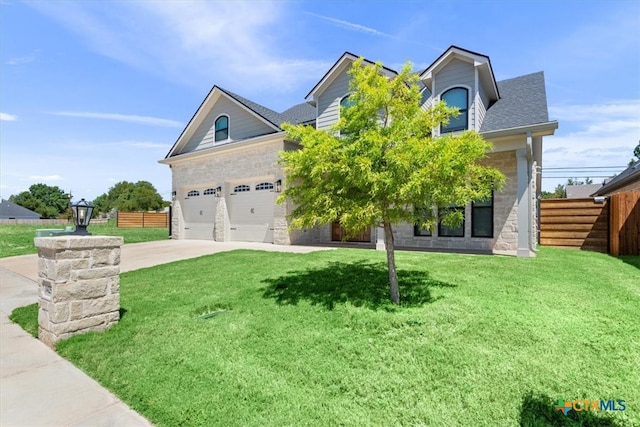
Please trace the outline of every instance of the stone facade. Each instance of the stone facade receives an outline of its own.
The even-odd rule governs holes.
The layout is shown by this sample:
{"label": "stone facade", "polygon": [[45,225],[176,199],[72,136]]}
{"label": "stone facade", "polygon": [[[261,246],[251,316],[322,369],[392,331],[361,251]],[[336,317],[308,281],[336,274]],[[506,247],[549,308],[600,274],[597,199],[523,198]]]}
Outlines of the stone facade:
{"label": "stone facade", "polygon": [[441,237],[437,235],[437,226],[432,236],[415,236],[413,224],[399,224],[395,226],[394,235],[395,245],[399,247],[433,249],[449,249],[467,251],[492,252],[514,254],[517,249],[517,176],[515,152],[511,151],[491,153],[486,160],[485,164],[499,169],[507,177],[502,191],[494,193],[493,222],[494,238],[472,237],[471,210],[471,205],[465,205],[464,237]]}
{"label": "stone facade", "polygon": [[106,330],[118,322],[120,305],[119,291],[120,253],[123,241],[121,237],[86,236],[62,236],[54,237],[35,238],[35,244],[38,248],[39,302],[39,339],[51,347],[55,347],[57,342],[71,336],[92,331]]}

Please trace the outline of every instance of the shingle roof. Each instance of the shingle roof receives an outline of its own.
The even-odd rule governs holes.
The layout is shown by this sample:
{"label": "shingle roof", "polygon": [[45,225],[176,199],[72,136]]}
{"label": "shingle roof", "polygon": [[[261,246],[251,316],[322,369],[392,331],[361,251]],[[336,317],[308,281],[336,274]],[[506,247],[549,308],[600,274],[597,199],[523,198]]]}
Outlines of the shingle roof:
{"label": "shingle roof", "polygon": [[635,179],[640,180],[640,162],[636,162],[635,164],[630,166],[622,172],[609,181],[598,190],[592,195],[605,195],[619,187],[621,187],[627,183],[631,182]]}
{"label": "shingle roof", "polygon": [[487,132],[549,122],[544,77],[543,71],[522,76],[497,82],[498,89],[501,98],[488,108],[481,128],[479,132]]}
{"label": "shingle roof", "polygon": [[316,111],[315,108],[307,103],[298,104],[286,110],[282,113],[277,112],[252,101],[225,89],[217,87],[222,91],[275,126],[280,127],[280,125],[286,122],[296,124],[311,122],[315,120]]}
{"label": "shingle roof", "polygon": [[316,117],[316,108],[311,105],[307,103],[301,103],[290,108],[281,113],[283,120],[280,124],[286,122],[294,124],[306,123],[315,121]]}
{"label": "shingle roof", "polygon": [[41,215],[28,209],[3,199],[2,199],[0,203],[0,218],[5,219],[40,219]]}

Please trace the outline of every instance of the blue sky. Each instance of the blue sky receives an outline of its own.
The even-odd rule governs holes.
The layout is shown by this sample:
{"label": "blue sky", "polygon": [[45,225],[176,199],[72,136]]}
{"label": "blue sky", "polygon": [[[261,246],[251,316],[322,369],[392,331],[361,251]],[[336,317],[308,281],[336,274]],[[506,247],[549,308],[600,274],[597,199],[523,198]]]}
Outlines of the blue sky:
{"label": "blue sky", "polygon": [[[345,50],[397,69],[409,59],[417,70],[426,67],[452,44],[488,55],[498,80],[544,70],[550,116],[561,124],[554,137],[545,138],[543,167],[626,166],[640,137],[640,1],[370,1],[255,1],[251,2],[167,1],[28,1],[0,0],[0,193],[5,199],[39,182],[60,187],[78,197],[93,199],[120,181],[149,180],[168,201],[171,190],[170,168],[156,162],[163,158],[214,83],[280,112],[304,100],[306,94]],[[553,179],[551,173],[543,175],[543,188],[549,190],[567,179]],[[586,176],[574,169],[559,176]]]}

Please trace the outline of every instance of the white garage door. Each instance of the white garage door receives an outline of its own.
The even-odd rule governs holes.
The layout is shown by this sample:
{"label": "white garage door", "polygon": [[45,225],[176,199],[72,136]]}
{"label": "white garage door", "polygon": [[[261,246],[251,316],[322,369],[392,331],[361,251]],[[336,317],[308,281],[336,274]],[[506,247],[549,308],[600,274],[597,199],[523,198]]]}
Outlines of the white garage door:
{"label": "white garage door", "polygon": [[230,222],[230,239],[233,241],[273,242],[274,214],[274,204],[275,196],[273,183],[269,182],[259,182],[257,183],[237,184],[232,186],[232,190],[227,198],[227,204]]}
{"label": "white garage door", "polygon": [[184,233],[184,239],[214,240],[214,234],[215,204],[216,198],[214,189],[210,188],[202,190],[191,190],[187,192],[187,196],[182,203],[182,209],[185,226]]}

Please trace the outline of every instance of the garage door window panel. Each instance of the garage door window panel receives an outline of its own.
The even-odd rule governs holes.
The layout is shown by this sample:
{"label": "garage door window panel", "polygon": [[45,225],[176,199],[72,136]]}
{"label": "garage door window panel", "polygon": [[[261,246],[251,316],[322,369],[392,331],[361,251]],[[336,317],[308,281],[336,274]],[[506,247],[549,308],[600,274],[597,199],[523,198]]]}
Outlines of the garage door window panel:
{"label": "garage door window panel", "polygon": [[269,190],[273,190],[274,188],[274,184],[269,182],[264,182],[256,185],[255,189],[256,191]]}

